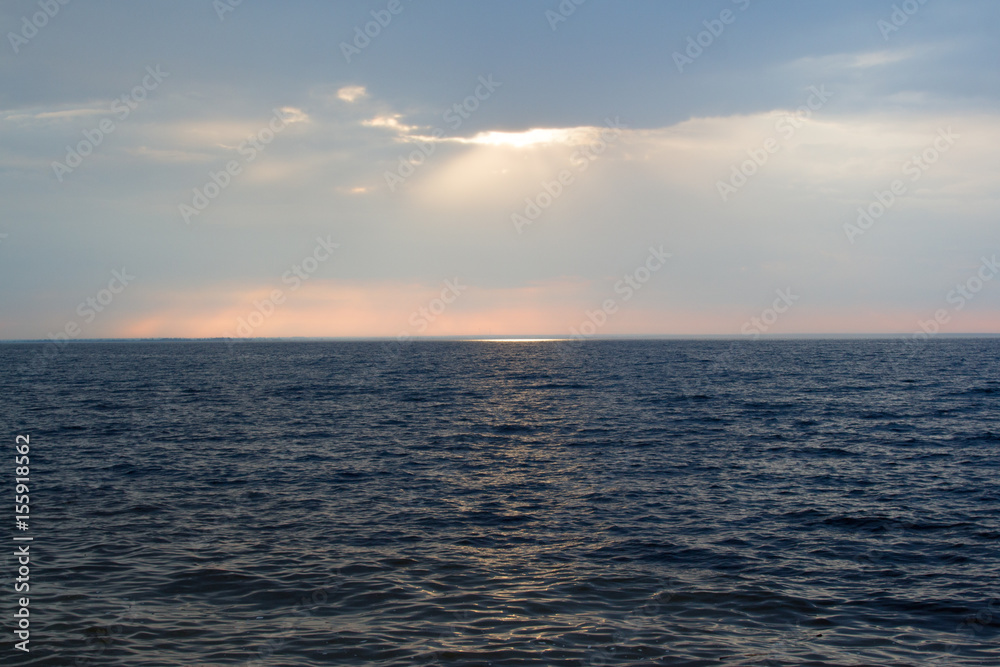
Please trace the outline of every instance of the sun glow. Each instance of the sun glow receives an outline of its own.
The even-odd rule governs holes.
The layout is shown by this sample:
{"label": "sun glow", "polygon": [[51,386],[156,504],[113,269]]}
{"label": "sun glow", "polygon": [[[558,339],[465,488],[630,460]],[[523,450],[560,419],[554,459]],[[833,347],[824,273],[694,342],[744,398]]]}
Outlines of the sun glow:
{"label": "sun glow", "polygon": [[567,338],[475,338],[471,339],[466,339],[470,342],[488,342],[511,343],[523,343],[546,342],[558,342],[568,340]]}
{"label": "sun glow", "polygon": [[602,128],[588,127],[572,127],[570,128],[535,128],[520,132],[489,131],[480,133],[468,138],[456,138],[452,140],[461,143],[476,144],[494,146],[506,146],[520,148],[557,143],[573,145],[581,145],[593,140]]}

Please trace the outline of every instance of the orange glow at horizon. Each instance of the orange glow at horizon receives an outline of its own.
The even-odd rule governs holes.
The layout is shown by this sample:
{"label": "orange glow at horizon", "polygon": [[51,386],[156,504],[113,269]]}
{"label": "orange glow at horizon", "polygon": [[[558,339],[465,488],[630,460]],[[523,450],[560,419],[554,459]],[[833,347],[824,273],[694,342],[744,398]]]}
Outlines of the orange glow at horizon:
{"label": "orange glow at horizon", "polygon": [[[280,304],[270,303],[274,287],[184,292],[147,292],[125,307],[106,313],[83,331],[81,338],[193,338],[368,337],[411,338],[443,336],[510,342],[555,340],[578,336],[741,335],[741,327],[756,313],[744,306],[698,308],[639,297],[608,317],[603,326],[592,327],[586,313],[596,309],[593,286],[581,281],[562,280],[545,285],[508,288],[468,288],[449,304],[435,303],[442,293],[442,286],[390,283],[368,285],[315,282],[296,291],[284,290]],[[933,312],[868,308],[818,309],[796,306],[776,321],[766,334],[911,334],[920,330],[919,322],[933,318]],[[941,328],[941,333],[1000,333],[1000,312],[986,309],[951,313],[951,320]]]}

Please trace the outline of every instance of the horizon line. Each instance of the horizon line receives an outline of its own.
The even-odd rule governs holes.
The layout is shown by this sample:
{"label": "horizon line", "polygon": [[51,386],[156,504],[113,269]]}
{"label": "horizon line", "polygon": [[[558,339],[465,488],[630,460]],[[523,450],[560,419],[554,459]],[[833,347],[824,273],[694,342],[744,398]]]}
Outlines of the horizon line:
{"label": "horizon line", "polygon": [[513,342],[612,341],[635,340],[645,341],[666,340],[786,340],[806,339],[827,340],[857,339],[946,338],[1000,338],[1000,333],[966,332],[939,333],[931,335],[910,332],[890,333],[860,333],[806,333],[760,334],[753,336],[742,334],[632,334],[577,336],[543,334],[495,335],[401,336],[288,336],[266,337],[128,337],[67,339],[47,338],[25,339],[0,339],[0,344],[53,343],[61,345],[71,343],[126,342],[218,342],[231,343],[262,342],[378,342],[383,341],[406,342]]}

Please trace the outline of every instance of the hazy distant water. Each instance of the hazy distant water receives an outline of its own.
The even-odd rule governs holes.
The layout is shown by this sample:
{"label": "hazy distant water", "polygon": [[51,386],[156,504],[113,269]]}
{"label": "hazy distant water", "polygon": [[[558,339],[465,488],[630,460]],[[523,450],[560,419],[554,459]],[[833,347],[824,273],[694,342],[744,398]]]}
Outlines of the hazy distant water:
{"label": "hazy distant water", "polygon": [[[42,346],[0,345],[3,438],[30,432],[33,486],[32,652],[26,660],[11,650],[9,623],[4,622],[3,664],[58,665],[433,665],[998,665],[1000,618],[1000,340],[940,340],[903,359],[895,341],[593,342],[569,349],[553,343],[420,343],[389,349],[379,343],[74,344],[36,373],[23,370]],[[2,575],[9,582],[15,567],[7,554]],[[4,618],[14,607],[5,583]],[[12,481],[12,460],[1,478]]]}

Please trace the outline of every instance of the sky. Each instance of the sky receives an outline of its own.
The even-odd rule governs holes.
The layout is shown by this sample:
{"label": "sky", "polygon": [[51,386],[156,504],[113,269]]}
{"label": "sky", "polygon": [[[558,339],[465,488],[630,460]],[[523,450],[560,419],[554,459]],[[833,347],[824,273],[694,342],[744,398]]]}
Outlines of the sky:
{"label": "sky", "polygon": [[1000,333],[1000,162],[1000,45],[996,37],[1000,4],[984,0],[612,2],[596,0],[509,2],[386,0],[363,2],[196,0],[148,1],[14,0],[0,7],[0,339],[343,336],[348,337],[912,333]]}

